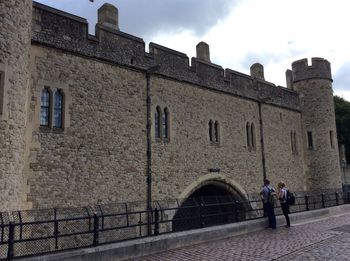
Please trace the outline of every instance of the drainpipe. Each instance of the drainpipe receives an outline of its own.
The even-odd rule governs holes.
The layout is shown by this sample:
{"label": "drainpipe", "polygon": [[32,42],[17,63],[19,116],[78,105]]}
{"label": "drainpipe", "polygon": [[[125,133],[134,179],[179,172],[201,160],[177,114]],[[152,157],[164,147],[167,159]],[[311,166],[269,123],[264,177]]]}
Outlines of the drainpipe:
{"label": "drainpipe", "polygon": [[259,98],[258,103],[259,117],[260,135],[261,151],[262,157],[263,175],[263,180],[267,179],[266,178],[266,162],[265,158],[264,143],[263,125],[262,115],[261,104],[262,101]]}
{"label": "drainpipe", "polygon": [[152,218],[151,219],[152,212],[151,214],[152,206],[152,180],[151,159],[152,161],[151,152],[151,98],[150,96],[151,84],[150,82],[151,74],[158,70],[160,66],[156,65],[146,70],[146,95],[147,113],[146,111],[147,117],[146,129],[147,137],[147,213],[148,211],[147,218],[147,232],[148,236],[152,236],[152,228],[151,224]]}

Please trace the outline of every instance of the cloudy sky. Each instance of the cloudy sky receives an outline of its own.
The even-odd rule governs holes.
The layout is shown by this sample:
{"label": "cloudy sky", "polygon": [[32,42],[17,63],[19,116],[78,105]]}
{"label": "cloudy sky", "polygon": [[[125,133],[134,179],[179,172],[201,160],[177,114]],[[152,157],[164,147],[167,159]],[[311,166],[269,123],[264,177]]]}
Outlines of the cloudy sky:
{"label": "cloudy sky", "polygon": [[285,70],[291,68],[291,62],[304,58],[319,57],[325,58],[332,63],[333,83],[334,93],[350,101],[350,36],[348,27],[350,23],[350,1],[346,0],[96,0],[92,3],[88,0],[38,0],[36,1],[74,14],[88,19],[90,33],[94,35],[94,28],[97,17],[97,9],[106,1],[119,8],[119,22],[120,30],[143,38],[147,46],[149,42],[154,42],[184,53],[191,57],[195,56],[195,47],[199,41],[206,41],[210,46],[211,61],[223,67],[249,74],[249,69],[252,64],[258,62],[264,65],[266,80],[285,87]]}

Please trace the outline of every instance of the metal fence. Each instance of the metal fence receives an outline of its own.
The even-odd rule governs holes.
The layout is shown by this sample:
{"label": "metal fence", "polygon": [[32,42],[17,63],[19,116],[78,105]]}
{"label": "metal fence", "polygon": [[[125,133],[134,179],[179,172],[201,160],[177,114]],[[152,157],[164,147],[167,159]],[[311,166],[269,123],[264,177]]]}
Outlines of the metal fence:
{"label": "metal fence", "polygon": [[[0,260],[9,260],[19,257],[32,256],[72,249],[97,246],[97,245],[139,238],[180,231],[261,218],[264,217],[263,205],[260,195],[250,195],[246,201],[237,201],[232,197],[228,196],[167,200],[153,202],[152,209],[147,210],[145,202],[136,202],[120,204],[99,205],[93,207],[18,211],[10,213],[0,213]],[[296,199],[296,204],[290,207],[290,212],[293,213],[323,208],[349,203],[350,191],[345,195],[340,191],[332,191],[328,191],[309,193],[303,192],[295,193]],[[277,215],[282,214],[278,204],[274,207]],[[148,231],[152,231],[149,236]]]}

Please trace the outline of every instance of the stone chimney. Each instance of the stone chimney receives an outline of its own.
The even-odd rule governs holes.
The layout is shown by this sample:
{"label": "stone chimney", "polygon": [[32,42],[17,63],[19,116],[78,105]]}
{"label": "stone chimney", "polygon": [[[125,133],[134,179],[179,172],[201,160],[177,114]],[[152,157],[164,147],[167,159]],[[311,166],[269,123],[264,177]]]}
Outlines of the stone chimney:
{"label": "stone chimney", "polygon": [[285,74],[286,74],[286,84],[288,89],[292,89],[293,91],[293,79],[292,70],[288,69]]}
{"label": "stone chimney", "polygon": [[197,58],[207,62],[210,62],[210,57],[209,46],[208,44],[204,42],[201,42],[197,44],[196,49],[196,54]]}
{"label": "stone chimney", "polygon": [[250,68],[250,75],[253,77],[261,80],[265,80],[264,77],[264,69],[263,65],[260,64],[260,63],[257,63],[253,64]]}
{"label": "stone chimney", "polygon": [[118,9],[114,6],[110,4],[106,3],[98,9],[98,24],[115,30],[119,30],[118,13]]}

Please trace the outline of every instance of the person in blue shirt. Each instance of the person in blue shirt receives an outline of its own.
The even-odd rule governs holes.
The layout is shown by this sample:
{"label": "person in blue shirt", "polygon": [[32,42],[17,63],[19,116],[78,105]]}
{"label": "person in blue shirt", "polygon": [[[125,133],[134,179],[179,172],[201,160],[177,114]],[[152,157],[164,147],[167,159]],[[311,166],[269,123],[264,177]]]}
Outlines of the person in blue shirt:
{"label": "person in blue shirt", "polygon": [[268,219],[269,224],[269,228],[274,229],[276,229],[276,219],[274,209],[274,205],[270,203],[269,198],[269,196],[271,192],[275,192],[275,189],[270,185],[270,181],[268,179],[264,179],[264,184],[260,193],[261,194],[263,199],[264,211],[266,212]]}

